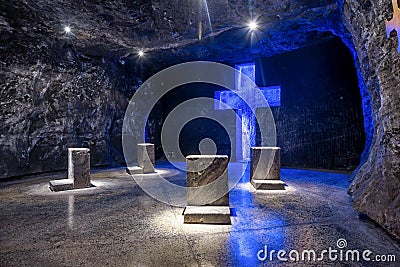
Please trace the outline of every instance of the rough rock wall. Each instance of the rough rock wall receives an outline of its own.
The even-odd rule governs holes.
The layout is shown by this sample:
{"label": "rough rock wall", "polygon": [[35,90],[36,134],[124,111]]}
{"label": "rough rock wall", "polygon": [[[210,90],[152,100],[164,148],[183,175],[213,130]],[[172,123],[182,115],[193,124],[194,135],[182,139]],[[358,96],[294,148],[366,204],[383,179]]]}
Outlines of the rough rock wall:
{"label": "rough rock wall", "polygon": [[32,65],[24,62],[28,55],[15,56],[11,57],[9,62],[3,62],[2,69],[7,68],[6,72],[0,70],[0,79],[5,82],[0,84],[1,109],[0,116],[2,122],[0,126],[0,161],[1,171],[0,176],[12,176],[21,174],[66,169],[68,147],[87,147],[91,149],[92,159],[92,164],[97,165],[111,164],[124,161],[120,152],[120,130],[127,99],[119,90],[118,82],[111,78],[106,65],[91,63],[87,63],[82,69],[66,66],[76,55],[69,49],[62,49],[65,53],[59,63],[42,62],[39,58]]}
{"label": "rough rock wall", "polygon": [[122,121],[128,98],[135,91],[130,85],[138,82],[129,80],[123,66],[101,46],[85,49],[75,46],[74,40],[67,38],[63,39],[56,35],[49,34],[43,20],[42,14],[34,12],[28,5],[15,6],[2,2],[0,10],[0,102],[1,106],[0,117],[0,178],[39,172],[65,169],[67,164],[67,147],[90,147],[92,156],[91,160],[93,165],[106,165],[123,161],[120,142]]}
{"label": "rough rock wall", "polygon": [[369,158],[358,170],[349,190],[354,199],[355,208],[364,213],[377,222],[395,236],[400,237],[400,122],[400,55],[397,51],[397,38],[386,39],[385,20],[391,19],[393,12],[391,0],[381,0],[375,1],[365,0],[359,1],[345,1],[343,7],[343,20],[352,37],[358,57],[358,63],[362,77],[371,97],[374,117],[375,131]]}

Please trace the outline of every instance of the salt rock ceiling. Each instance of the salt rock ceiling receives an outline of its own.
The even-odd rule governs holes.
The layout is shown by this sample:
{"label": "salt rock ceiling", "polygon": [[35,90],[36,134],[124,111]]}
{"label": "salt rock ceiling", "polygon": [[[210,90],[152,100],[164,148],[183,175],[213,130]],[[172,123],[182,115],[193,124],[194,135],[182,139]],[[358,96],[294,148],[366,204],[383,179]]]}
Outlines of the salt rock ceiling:
{"label": "salt rock ceiling", "polygon": [[[234,62],[245,60],[257,54],[270,55],[292,50],[327,37],[327,32],[334,32],[341,28],[340,15],[336,1],[300,0],[296,1],[240,0],[170,0],[132,1],[128,0],[116,1],[26,1],[19,0],[15,1],[2,1],[0,9],[0,21],[1,39],[10,41],[4,49],[17,49],[22,46],[31,53],[40,52],[63,41],[73,42],[77,49],[91,54],[105,56],[109,53],[115,53],[122,57],[128,57],[136,54],[139,49],[144,49],[148,55],[158,59],[160,53],[171,57],[211,59],[215,61]],[[252,18],[258,20],[259,30],[251,37],[247,29],[247,24]],[[67,25],[71,27],[73,35],[66,35],[63,28]],[[199,41],[199,22],[202,22],[201,33],[201,41]]]}

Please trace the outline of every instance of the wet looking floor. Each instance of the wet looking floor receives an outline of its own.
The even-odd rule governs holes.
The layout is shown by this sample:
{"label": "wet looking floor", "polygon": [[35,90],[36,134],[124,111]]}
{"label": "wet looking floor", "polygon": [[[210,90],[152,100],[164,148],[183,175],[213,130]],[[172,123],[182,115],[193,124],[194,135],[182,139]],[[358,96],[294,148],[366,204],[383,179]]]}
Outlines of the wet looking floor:
{"label": "wet looking floor", "polygon": [[[399,244],[371,222],[359,220],[359,215],[352,207],[351,199],[347,193],[348,175],[329,172],[291,169],[282,169],[281,178],[287,185],[285,191],[256,192],[248,182],[249,172],[242,163],[230,164],[230,176],[245,169],[244,175],[230,193],[230,204],[232,212],[232,225],[193,225],[183,224],[182,208],[170,206],[154,199],[145,193],[126,172],[124,168],[105,169],[92,171],[92,188],[52,193],[47,186],[50,180],[66,178],[66,174],[51,174],[0,183],[0,266],[235,266],[398,266],[400,259]],[[156,165],[157,172],[174,184],[185,185],[185,172],[178,170],[167,164]],[[383,259],[387,262],[377,262]]]}

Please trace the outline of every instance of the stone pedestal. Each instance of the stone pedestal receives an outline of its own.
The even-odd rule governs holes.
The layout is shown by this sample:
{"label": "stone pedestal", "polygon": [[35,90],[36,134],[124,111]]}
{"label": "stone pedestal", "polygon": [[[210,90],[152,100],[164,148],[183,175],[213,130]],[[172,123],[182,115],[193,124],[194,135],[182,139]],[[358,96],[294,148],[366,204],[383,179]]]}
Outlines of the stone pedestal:
{"label": "stone pedestal", "polygon": [[90,149],[86,148],[68,148],[68,179],[73,180],[74,189],[86,188],[90,186]]}
{"label": "stone pedestal", "polygon": [[280,180],[280,147],[251,147],[251,168],[250,172],[251,182],[253,186],[257,189],[262,190],[285,190],[285,183]]}
{"label": "stone pedestal", "polygon": [[142,144],[138,144],[137,149],[138,147],[138,165],[143,169],[143,173],[154,173],[155,171],[154,167],[155,163],[154,148],[154,144],[148,143],[140,143]]}
{"label": "stone pedestal", "polygon": [[203,223],[226,224],[230,224],[229,194],[228,181],[228,156],[222,155],[192,155],[186,157],[187,171],[187,206],[184,213],[184,223]]}
{"label": "stone pedestal", "polygon": [[154,173],[155,171],[155,161],[154,144],[148,143],[141,143],[137,145],[138,165],[138,166],[127,167],[127,173],[132,174],[130,175],[139,174]]}
{"label": "stone pedestal", "polygon": [[68,179],[54,180],[49,182],[50,184],[50,189],[53,191],[62,191],[74,189],[79,189],[86,188],[91,186],[90,181],[90,149],[86,148],[68,148]]}

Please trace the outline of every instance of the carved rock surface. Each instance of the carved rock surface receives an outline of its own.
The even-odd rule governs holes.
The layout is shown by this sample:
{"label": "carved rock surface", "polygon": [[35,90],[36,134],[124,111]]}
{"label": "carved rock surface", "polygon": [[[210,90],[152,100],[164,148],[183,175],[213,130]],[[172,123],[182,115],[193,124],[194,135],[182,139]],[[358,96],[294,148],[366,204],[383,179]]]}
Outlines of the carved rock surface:
{"label": "carved rock surface", "polygon": [[187,173],[186,172],[187,179],[186,183],[187,189],[187,206],[201,206],[205,205],[218,206],[229,206],[228,179],[228,156],[224,155],[190,155],[186,157]]}
{"label": "carved rock surface", "polygon": [[356,209],[366,214],[398,238],[400,237],[400,199],[399,195],[400,189],[400,99],[399,95],[400,89],[400,55],[397,51],[397,38],[386,39],[385,28],[385,20],[391,20],[393,12],[391,1],[345,1],[343,9],[343,21],[351,34],[358,57],[357,62],[364,82],[371,98],[372,104],[374,128],[374,135],[369,156],[365,163],[355,173],[355,177],[350,187],[349,191],[353,196]]}

